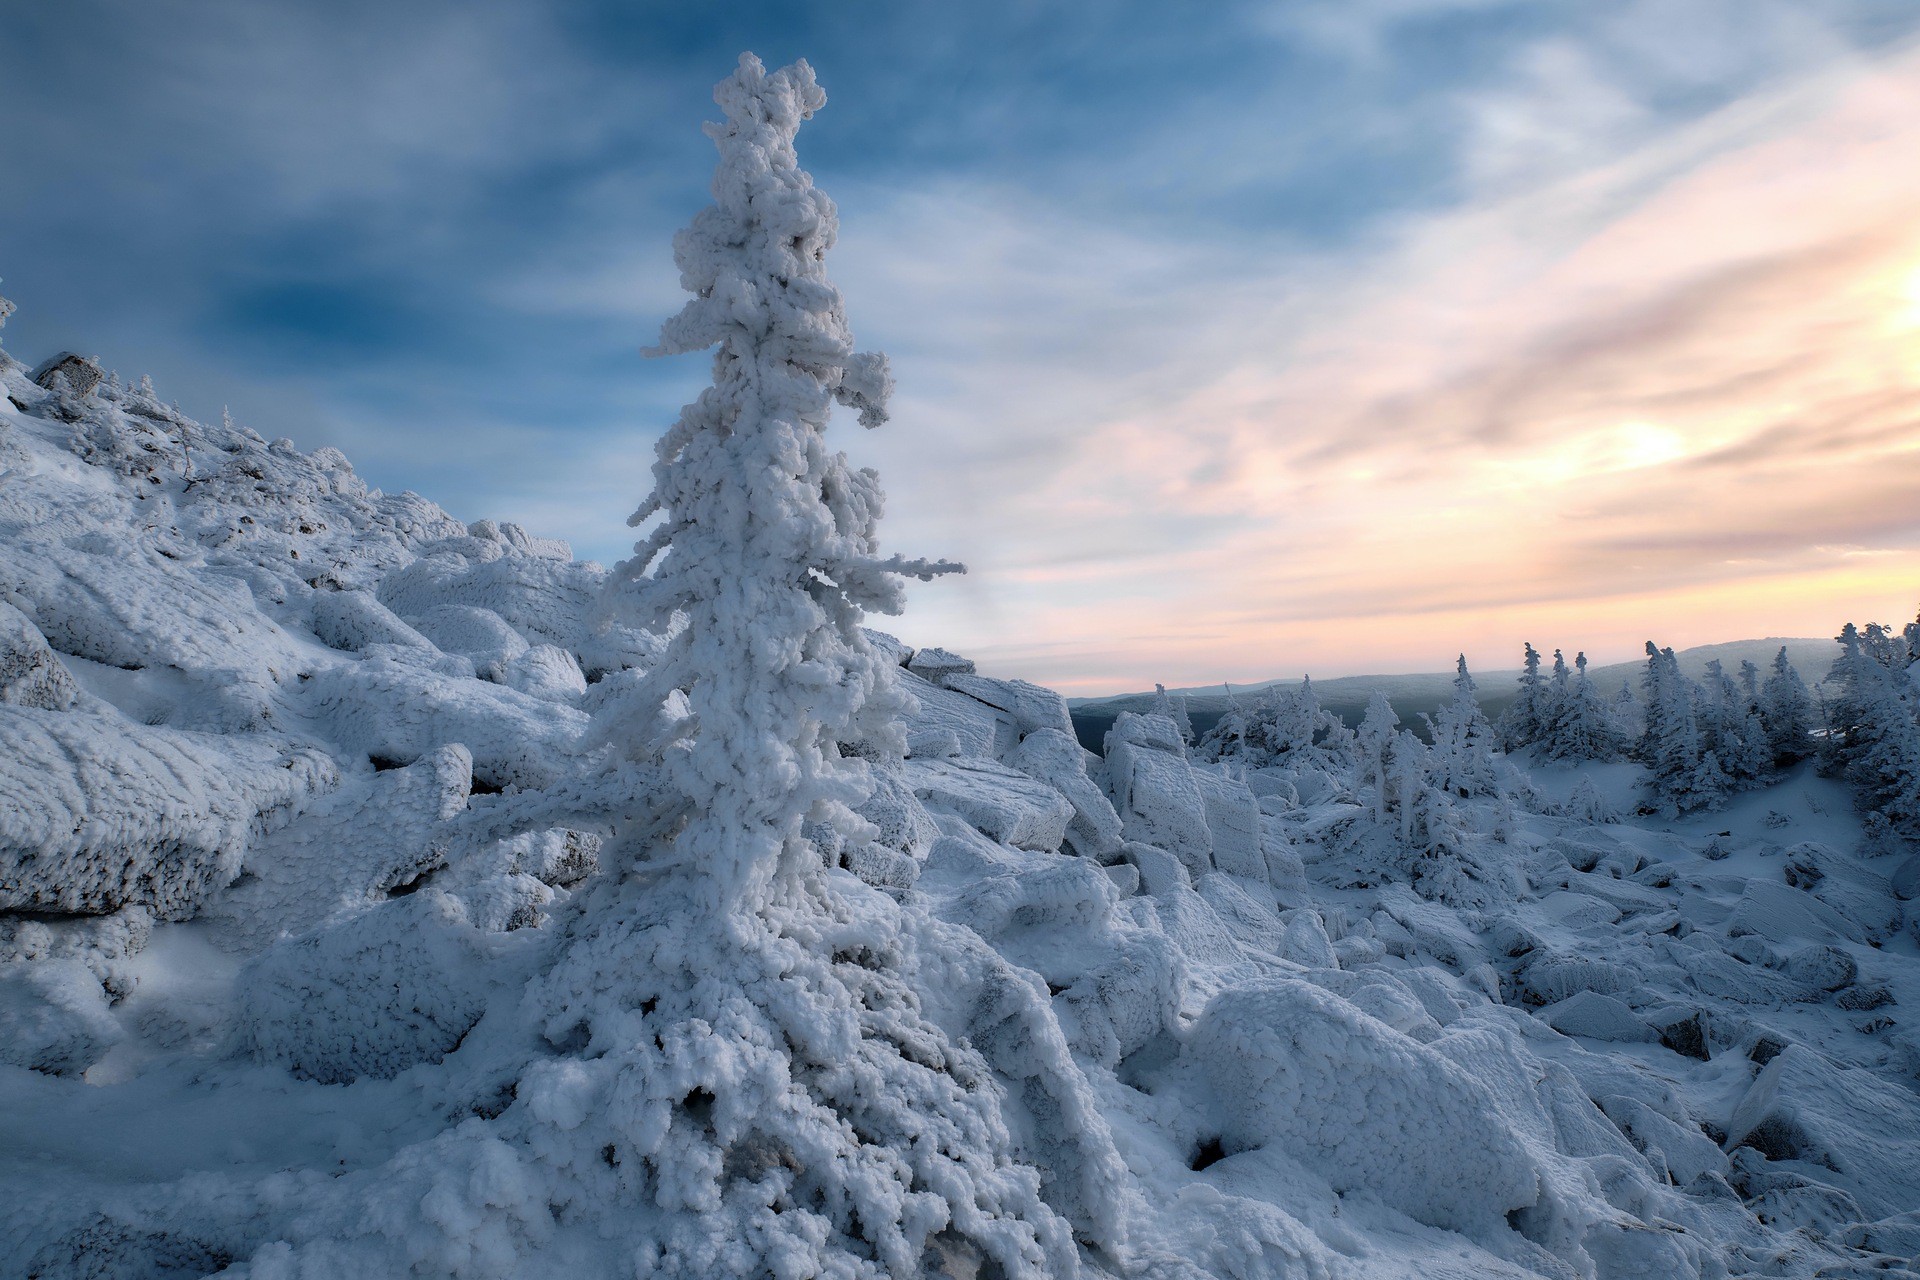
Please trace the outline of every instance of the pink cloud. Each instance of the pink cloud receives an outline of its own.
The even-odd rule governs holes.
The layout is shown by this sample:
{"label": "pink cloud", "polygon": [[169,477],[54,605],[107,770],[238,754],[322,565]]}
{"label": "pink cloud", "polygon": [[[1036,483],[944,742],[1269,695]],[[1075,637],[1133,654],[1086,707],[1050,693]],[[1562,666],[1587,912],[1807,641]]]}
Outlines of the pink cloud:
{"label": "pink cloud", "polygon": [[[1280,252],[1235,262],[1189,250],[1151,274],[1124,265],[1153,248],[1099,227],[1044,226],[1070,243],[1049,275],[1013,222],[1001,229],[1036,282],[1116,264],[1105,280],[1127,307],[1052,336],[1048,367],[996,371],[1037,400],[959,380],[939,403],[908,393],[913,432],[880,454],[893,491],[934,496],[888,524],[897,542],[971,558],[975,582],[918,591],[908,631],[974,653],[996,667],[1087,692],[1314,671],[1439,668],[1460,647],[1502,666],[1523,637],[1625,658],[1650,634],[1680,643],[1757,634],[1828,634],[1849,616],[1905,614],[1920,578],[1920,186],[1920,55],[1908,52],[1876,66],[1845,65],[1539,188],[1407,225],[1393,244],[1339,264],[1304,262]],[[1010,351],[1017,332],[983,322],[980,343]],[[960,442],[945,460],[919,452],[950,431]],[[1035,298],[1028,323],[1061,318]]]}

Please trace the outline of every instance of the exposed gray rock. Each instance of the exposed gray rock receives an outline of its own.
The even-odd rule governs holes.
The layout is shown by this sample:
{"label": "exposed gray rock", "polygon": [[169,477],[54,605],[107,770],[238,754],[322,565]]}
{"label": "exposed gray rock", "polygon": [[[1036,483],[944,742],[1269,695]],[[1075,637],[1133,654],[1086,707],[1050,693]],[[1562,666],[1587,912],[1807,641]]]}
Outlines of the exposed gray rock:
{"label": "exposed gray rock", "polygon": [[44,389],[58,391],[64,388],[76,396],[85,397],[92,394],[105,377],[104,371],[94,359],[69,352],[61,352],[36,366],[31,376],[33,382]]}

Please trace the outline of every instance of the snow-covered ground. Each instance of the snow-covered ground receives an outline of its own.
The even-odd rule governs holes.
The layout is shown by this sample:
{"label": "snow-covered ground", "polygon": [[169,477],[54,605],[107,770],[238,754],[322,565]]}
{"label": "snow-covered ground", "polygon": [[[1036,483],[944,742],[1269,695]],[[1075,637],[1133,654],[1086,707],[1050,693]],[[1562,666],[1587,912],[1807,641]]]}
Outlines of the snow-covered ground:
{"label": "snow-covered ground", "polygon": [[[6,362],[0,442],[0,1275],[44,1276],[700,1275],[689,1255],[660,1251],[679,1215],[715,1241],[709,1274],[730,1273],[724,1242],[761,1222],[737,1186],[836,1178],[798,1154],[725,1141],[727,1102],[696,1087],[648,1124],[709,1126],[712,1186],[667,1186],[621,1152],[635,1126],[608,1114],[604,1032],[560,1025],[568,991],[662,982],[606,936],[663,937],[618,818],[593,818],[594,717],[658,651],[651,636],[601,625],[601,570],[506,523],[463,526],[422,498],[367,491],[343,457],[184,418],[143,392],[50,393]],[[1920,1045],[1903,1012],[1920,1005],[1915,863],[1863,853],[1848,791],[1803,765],[1718,812],[1671,821],[1637,816],[1639,766],[1515,761],[1504,794],[1453,803],[1458,869],[1424,867],[1355,755],[1331,748],[1262,767],[1196,762],[1169,719],[1126,716],[1100,759],[1078,747],[1058,696],[876,637],[915,700],[904,762],[878,766],[866,814],[881,833],[832,872],[848,935],[833,965],[872,973],[889,1036],[917,1035],[971,1100],[979,1147],[951,1152],[1031,1232],[996,1255],[989,1229],[916,1228],[928,1273],[1368,1277],[1898,1276],[1920,1267]],[[812,1221],[846,1274],[886,1270],[869,1225],[824,1207]],[[1620,821],[1556,817],[1584,779]]]}

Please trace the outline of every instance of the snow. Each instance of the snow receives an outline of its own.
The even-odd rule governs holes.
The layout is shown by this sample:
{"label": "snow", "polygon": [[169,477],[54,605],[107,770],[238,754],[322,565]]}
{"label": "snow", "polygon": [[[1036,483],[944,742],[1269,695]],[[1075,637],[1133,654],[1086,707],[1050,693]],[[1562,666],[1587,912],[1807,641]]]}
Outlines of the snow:
{"label": "snow", "polygon": [[[703,398],[664,447],[654,563],[607,572],[508,522],[459,523],[421,497],[368,491],[344,457],[196,421],[116,382],[50,392],[0,357],[0,1275],[838,1276],[1551,1277],[1899,1276],[1920,1250],[1919,859],[1839,781],[1789,759],[1712,812],[1651,813],[1643,765],[1493,750],[1464,670],[1430,749],[1379,717],[1357,738],[1321,710],[1310,687],[1272,693],[1190,746],[1176,715],[1121,715],[1100,758],[1080,749],[1056,694],[860,627],[920,565],[879,556],[877,485],[822,444],[832,402],[876,426],[886,403],[885,363],[855,350],[824,268],[833,210],[793,161],[793,130],[823,101],[809,71],[746,65],[723,85],[715,200],[678,246],[693,299],[664,341],[725,348],[714,393],[789,409],[718,439]],[[701,506],[744,457],[783,460],[744,509]],[[757,561],[714,531],[753,526]]]}

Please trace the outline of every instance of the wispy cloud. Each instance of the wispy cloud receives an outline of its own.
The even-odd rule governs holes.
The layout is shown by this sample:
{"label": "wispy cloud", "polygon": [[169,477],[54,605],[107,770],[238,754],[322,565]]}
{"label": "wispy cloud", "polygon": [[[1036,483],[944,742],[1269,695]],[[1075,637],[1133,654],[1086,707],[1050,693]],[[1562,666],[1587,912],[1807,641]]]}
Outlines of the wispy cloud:
{"label": "wispy cloud", "polygon": [[222,4],[183,9],[82,0],[102,39],[80,46],[53,10],[11,18],[0,66],[14,96],[0,161],[14,199],[0,209],[17,338],[96,349],[204,414],[226,402],[263,433],[343,446],[375,483],[421,489],[461,514],[516,518],[604,560],[622,554],[654,438],[705,377],[701,358],[642,363],[636,352],[678,302],[669,235],[704,198],[704,90],[741,46],[816,59],[833,101],[801,138],[804,159],[843,206],[843,241],[830,262],[862,342],[891,352],[901,387],[893,426],[842,445],[886,477],[894,547],[967,559],[974,573],[916,589],[904,633],[971,653],[992,669],[1086,691],[1318,672],[1442,666],[1456,649],[1501,666],[1522,637],[1627,657],[1649,633],[1679,644],[1745,632],[1825,632],[1844,617],[1899,609],[1920,562],[1912,504],[1920,397],[1920,58],[1892,43],[1920,23],[1906,0],[1627,0],[1612,6],[1546,6],[1497,0],[1298,0],[1220,5],[1203,21],[1146,2],[1081,13],[1009,3],[866,10],[738,6],[689,22],[672,6]]}
{"label": "wispy cloud", "polygon": [[[867,312],[893,258],[924,259],[955,227],[969,229],[955,271],[910,297],[930,315],[988,308],[1009,263],[1023,267],[997,360],[908,350],[904,432],[875,449],[894,488],[917,499],[889,528],[916,546],[958,547],[977,564],[977,584],[920,590],[908,632],[973,648],[1000,666],[1087,688],[1439,661],[1457,645],[1500,663],[1522,635],[1546,635],[1622,657],[1645,635],[1710,638],[1731,624],[1723,587],[1739,584],[1742,617],[1761,630],[1822,633],[1853,612],[1899,609],[1920,568],[1920,518],[1909,514],[1920,461],[1920,332],[1910,291],[1920,267],[1920,170],[1920,61],[1909,51],[1877,63],[1829,65],[1534,189],[1407,220],[1393,243],[1325,260],[1275,251],[1219,257],[1023,212],[1007,219],[951,198],[931,221],[900,203],[872,221],[922,229],[852,254]],[[1095,306],[1099,315],[1045,303],[1049,290]]]}

